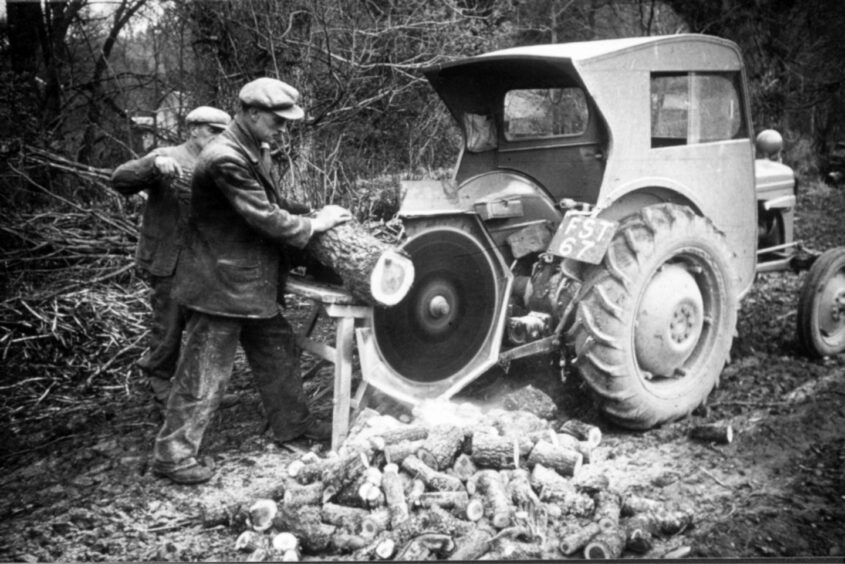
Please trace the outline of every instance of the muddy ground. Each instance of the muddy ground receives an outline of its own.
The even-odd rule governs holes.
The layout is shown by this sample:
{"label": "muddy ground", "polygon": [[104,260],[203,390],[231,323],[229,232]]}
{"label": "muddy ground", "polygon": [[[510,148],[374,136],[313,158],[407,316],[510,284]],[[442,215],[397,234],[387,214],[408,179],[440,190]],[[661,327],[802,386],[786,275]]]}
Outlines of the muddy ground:
{"label": "muddy ground", "polygon": [[[508,374],[494,370],[461,394],[463,399],[482,400],[530,382],[558,398],[561,419],[578,417],[600,425],[605,436],[594,464],[606,472],[615,486],[660,500],[680,502],[695,508],[694,526],[656,545],[653,557],[686,546],[690,557],[784,557],[845,555],[845,357],[811,360],[800,354],[795,336],[796,299],[805,274],[779,273],[760,276],[742,306],[732,362],[723,372],[720,388],[712,394],[707,408],[684,420],[643,433],[626,432],[601,420],[575,377],[561,384],[554,364],[542,358],[513,363]],[[39,432],[8,431],[0,455],[0,561],[243,560],[246,556],[233,550],[238,531],[221,525],[207,529],[193,519],[200,504],[249,501],[279,482],[294,452],[274,446],[262,430],[261,407],[247,371],[240,359],[231,385],[241,402],[214,417],[202,453],[216,468],[216,478],[202,486],[175,486],[150,474],[148,458],[159,424],[136,375],[129,375],[116,393],[101,401],[82,385],[74,406],[57,420],[47,420]],[[845,244],[845,191],[816,185],[800,195],[797,232],[813,249]],[[691,441],[687,433],[693,423],[729,421],[736,432],[733,444],[723,446]],[[331,402],[331,377],[327,368],[306,383],[315,411],[328,414]],[[295,299],[290,315],[301,322],[308,305]],[[300,444],[296,447],[320,449],[321,445]]]}

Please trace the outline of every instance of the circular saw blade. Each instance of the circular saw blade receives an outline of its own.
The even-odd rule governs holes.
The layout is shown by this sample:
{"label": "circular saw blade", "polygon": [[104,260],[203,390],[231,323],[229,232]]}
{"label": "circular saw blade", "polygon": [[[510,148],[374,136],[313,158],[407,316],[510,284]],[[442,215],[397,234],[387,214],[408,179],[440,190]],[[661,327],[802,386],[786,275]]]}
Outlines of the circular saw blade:
{"label": "circular saw blade", "polygon": [[453,376],[475,359],[479,351],[494,332],[498,280],[494,268],[481,243],[468,234],[454,229],[433,229],[424,232],[409,240],[403,247],[411,256],[415,270],[415,281],[407,296],[396,306],[374,311],[374,335],[384,361],[396,372],[406,378],[420,383],[437,382]]}

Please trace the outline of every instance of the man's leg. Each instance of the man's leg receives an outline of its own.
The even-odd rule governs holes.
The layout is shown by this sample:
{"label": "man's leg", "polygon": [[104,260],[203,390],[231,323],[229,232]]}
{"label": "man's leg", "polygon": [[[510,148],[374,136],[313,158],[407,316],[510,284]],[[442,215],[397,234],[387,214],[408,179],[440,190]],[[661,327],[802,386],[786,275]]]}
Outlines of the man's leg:
{"label": "man's leg", "polygon": [[185,346],[174,376],[172,390],[168,401],[164,424],[156,439],[154,450],[154,471],[179,482],[180,471],[186,471],[189,476],[192,468],[198,466],[197,455],[204,433],[230,379],[241,328],[241,320],[210,315],[192,310],[187,325]]}
{"label": "man's leg", "polygon": [[241,338],[241,342],[260,394],[268,420],[276,441],[285,442],[301,436],[307,432],[312,424],[303,388],[299,362],[292,328],[281,314],[269,319],[245,321]]}
{"label": "man's leg", "polygon": [[137,363],[147,379],[155,402],[162,410],[166,406],[170,392],[171,382],[179,357],[182,335],[186,322],[186,310],[171,298],[172,277],[151,276],[148,277],[151,290],[151,320],[149,350]]}

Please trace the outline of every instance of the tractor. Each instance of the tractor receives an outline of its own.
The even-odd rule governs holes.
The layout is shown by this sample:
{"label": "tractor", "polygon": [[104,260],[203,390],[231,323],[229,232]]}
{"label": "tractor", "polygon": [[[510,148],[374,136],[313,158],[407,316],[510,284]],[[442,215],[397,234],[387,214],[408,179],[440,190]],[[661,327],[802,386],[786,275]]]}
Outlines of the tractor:
{"label": "tractor", "polygon": [[425,69],[426,78],[450,111],[463,135],[463,145],[452,179],[404,181],[400,216],[404,231],[401,246],[414,261],[415,283],[396,307],[374,309],[371,326],[358,331],[364,381],[411,406],[432,398],[449,398],[496,365],[533,355],[560,354],[562,371],[576,370],[592,390],[605,417],[626,428],[645,429],[686,416],[707,400],[729,358],[740,303],[760,271],[810,269],[799,301],[798,332],[801,343],[814,355],[833,355],[845,350],[845,248],[818,255],[794,240],[793,225],[797,186],[793,170],[779,161],[783,141],[773,129],[754,137],[743,58],[735,43],[707,35],[683,34],[509,48]]}

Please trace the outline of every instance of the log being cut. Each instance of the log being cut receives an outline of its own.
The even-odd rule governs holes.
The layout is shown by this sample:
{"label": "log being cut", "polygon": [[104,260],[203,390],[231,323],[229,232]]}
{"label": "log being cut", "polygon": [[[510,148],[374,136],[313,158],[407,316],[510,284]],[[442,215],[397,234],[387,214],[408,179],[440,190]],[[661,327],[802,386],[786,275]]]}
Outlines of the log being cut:
{"label": "log being cut", "polygon": [[410,289],[414,279],[414,266],[409,256],[398,248],[382,242],[370,233],[359,223],[353,220],[313,236],[306,249],[309,254],[320,263],[332,269],[342,279],[344,287],[356,298],[369,305],[393,306],[400,302]]}

